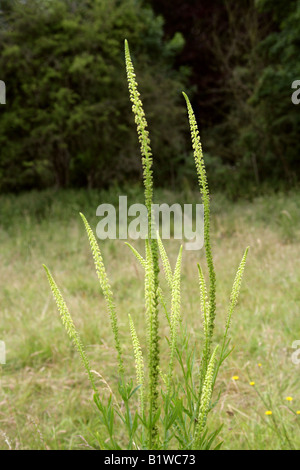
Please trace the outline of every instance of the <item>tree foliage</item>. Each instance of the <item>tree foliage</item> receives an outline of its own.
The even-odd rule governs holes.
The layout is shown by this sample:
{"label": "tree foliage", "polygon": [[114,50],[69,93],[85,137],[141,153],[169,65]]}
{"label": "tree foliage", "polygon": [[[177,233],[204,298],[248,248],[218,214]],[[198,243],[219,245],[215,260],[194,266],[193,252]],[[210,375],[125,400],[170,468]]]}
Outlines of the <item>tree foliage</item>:
{"label": "tree foliage", "polygon": [[[299,61],[300,51],[300,1],[279,1],[274,3],[269,0],[261,0],[257,3],[260,10],[270,12],[278,26],[277,30],[270,33],[261,43],[259,47],[259,54],[263,57],[264,65],[261,75],[256,83],[255,89],[250,101],[254,108],[258,119],[257,123],[265,150],[265,168],[273,173],[273,177],[278,180],[282,174],[289,185],[300,179],[299,165],[300,145],[298,136],[300,127],[300,107],[292,103],[291,99],[293,91],[292,84],[295,80],[300,80],[300,65]],[[256,139],[253,144],[257,146],[260,140]]]}
{"label": "tree foliage", "polygon": [[206,150],[206,164],[212,187],[225,190],[235,196],[243,192],[256,194],[258,190],[268,184],[276,188],[283,186],[288,187],[299,180],[298,160],[299,152],[298,134],[299,124],[299,108],[291,103],[291,82],[300,78],[299,61],[299,1],[245,0],[224,0],[212,2],[207,0],[184,2],[173,0],[174,8],[168,9],[168,0],[148,0],[155,10],[166,17],[165,38],[171,37],[175,30],[182,32],[186,41],[182,53],[177,60],[177,65],[192,67],[191,81],[195,89],[193,103],[203,136],[203,143]]}
{"label": "tree foliage", "polygon": [[[167,42],[163,42],[163,20],[140,1],[130,0],[96,0],[92,1],[58,0],[29,0],[25,3],[18,0],[3,5],[1,15],[0,44],[0,61],[1,79],[5,81],[7,88],[7,105],[1,108],[0,121],[0,189],[5,190],[19,189],[54,184],[63,188],[69,185],[84,186],[107,186],[113,181],[121,182],[139,176],[141,171],[136,138],[132,130],[134,125],[126,97],[126,76],[122,72],[123,49],[124,38],[128,38],[134,46],[141,69],[147,71],[141,74],[144,85],[145,106],[148,110],[153,144],[162,178],[168,178],[173,166],[167,163],[182,153],[183,141],[181,127],[184,120],[184,109],[179,94],[185,80],[185,73],[171,69],[175,54],[184,46],[182,36],[177,34]],[[154,113],[160,120],[151,127],[151,117]],[[166,144],[158,147],[158,140]]]}
{"label": "tree foliage", "polygon": [[142,170],[138,156],[138,146],[132,117],[125,96],[126,79],[122,69],[122,47],[125,37],[133,44],[148,119],[154,157],[154,177],[158,185],[196,184],[188,144],[181,91],[189,91],[203,138],[206,166],[212,189],[224,190],[233,196],[241,193],[254,194],[266,185],[278,188],[299,182],[298,157],[299,107],[291,103],[292,83],[300,79],[299,58],[299,0],[215,0],[191,0],[187,2],[173,0],[172,5],[166,0],[3,0],[0,6],[0,79],[6,82],[7,104],[0,107],[0,190],[11,190],[52,185],[100,187],[140,180]]}

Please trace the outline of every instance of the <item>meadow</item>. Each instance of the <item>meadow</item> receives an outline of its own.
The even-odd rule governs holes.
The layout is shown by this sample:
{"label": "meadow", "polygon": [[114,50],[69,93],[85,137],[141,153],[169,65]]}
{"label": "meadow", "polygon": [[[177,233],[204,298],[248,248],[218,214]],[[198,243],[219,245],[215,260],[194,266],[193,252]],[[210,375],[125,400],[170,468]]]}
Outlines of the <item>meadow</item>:
{"label": "meadow", "polygon": [[[89,383],[79,359],[61,323],[42,264],[47,264],[61,289],[84,344],[93,369],[115,388],[117,379],[117,359],[110,325],[95,272],[88,242],[79,212],[84,212],[94,231],[98,220],[95,214],[98,205],[105,202],[117,205],[120,193],[128,195],[128,203],[143,202],[142,188],[135,186],[121,190],[118,186],[106,191],[77,190],[30,192],[17,195],[1,195],[0,201],[0,339],[6,342],[6,364],[1,366],[0,409],[0,449],[76,449],[94,447],[96,431],[101,430]],[[245,247],[249,245],[250,249],[238,305],[233,317],[230,334],[234,350],[221,367],[215,388],[222,391],[218,404],[209,415],[209,428],[224,424],[219,437],[223,442],[222,449],[284,449],[300,447],[300,404],[299,378],[300,366],[292,362],[293,342],[300,339],[299,319],[300,291],[300,249],[299,191],[287,193],[267,194],[248,201],[244,199],[233,201],[218,193],[211,195],[211,236],[218,286],[217,297],[216,342],[222,337],[232,282]],[[132,315],[143,348],[145,342],[144,319],[144,277],[142,269],[130,250],[121,240],[106,240],[100,242],[104,260],[115,296],[126,368],[134,376],[134,360],[128,324],[128,313]],[[182,270],[182,316],[191,340],[200,346],[203,339],[197,277],[197,261],[204,261],[204,249],[197,251],[183,251]],[[155,192],[157,202],[200,202],[200,193],[187,189],[181,192],[159,190]],[[180,242],[172,239],[164,243],[174,267]],[[163,361],[168,361],[168,356],[163,354],[166,344],[167,324],[162,316],[160,327],[160,341]],[[133,245],[143,253],[142,241],[132,241]],[[99,387],[104,385],[96,375]]]}

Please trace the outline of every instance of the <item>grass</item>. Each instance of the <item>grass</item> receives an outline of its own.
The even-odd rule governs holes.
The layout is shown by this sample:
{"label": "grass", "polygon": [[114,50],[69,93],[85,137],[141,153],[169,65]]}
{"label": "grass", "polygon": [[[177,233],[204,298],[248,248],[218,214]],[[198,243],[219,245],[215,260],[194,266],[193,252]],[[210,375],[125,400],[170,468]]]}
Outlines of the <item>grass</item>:
{"label": "grass", "polygon": [[[6,342],[7,364],[2,366],[0,396],[0,448],[37,449],[65,449],[86,447],[100,427],[92,404],[90,387],[79,358],[65,334],[41,265],[46,262],[50,269],[55,267],[55,277],[62,290],[86,348],[92,367],[113,385],[117,376],[117,362],[109,320],[105,312],[104,300],[100,292],[79,210],[84,213],[94,229],[97,223],[96,208],[102,202],[117,203],[118,194],[128,194],[130,202],[143,202],[142,190],[136,186],[125,191],[115,188],[109,191],[47,191],[0,197],[0,306],[1,310],[0,339]],[[270,427],[275,417],[277,426],[285,426],[295,447],[300,448],[300,415],[293,414],[292,410],[300,410],[299,367],[291,362],[292,342],[300,339],[299,322],[300,279],[299,240],[300,227],[299,214],[300,194],[294,193],[270,195],[248,202],[243,200],[231,204],[220,193],[212,197],[212,241],[218,285],[216,329],[217,341],[222,336],[231,285],[244,246],[250,245],[251,255],[248,260],[238,307],[234,315],[231,337],[235,348],[220,371],[218,382],[223,391],[219,404],[209,415],[213,425],[224,424],[221,435],[224,449],[279,449],[285,446],[278,434]],[[128,312],[134,320],[141,344],[145,344],[144,325],[143,271],[129,249],[124,251],[122,240],[100,242],[105,263],[116,299],[120,321],[120,334],[124,344],[124,358],[134,378],[134,363],[130,336],[128,332]],[[200,343],[202,330],[197,279],[197,262],[203,260],[204,253],[204,252],[183,251],[182,280],[182,314],[190,329],[189,334]],[[157,200],[171,203],[197,201],[198,195],[189,191],[177,194],[167,191],[156,191]],[[164,243],[174,265],[180,242],[172,241]],[[272,399],[272,417],[265,415],[266,407],[256,393],[256,386],[266,400]],[[164,324],[162,324],[161,344],[164,351]],[[134,242],[135,247],[142,249],[142,243]],[[292,402],[285,401],[286,396],[294,397]],[[249,381],[255,381],[255,386],[249,386]],[[199,329],[195,328],[199,317]]]}

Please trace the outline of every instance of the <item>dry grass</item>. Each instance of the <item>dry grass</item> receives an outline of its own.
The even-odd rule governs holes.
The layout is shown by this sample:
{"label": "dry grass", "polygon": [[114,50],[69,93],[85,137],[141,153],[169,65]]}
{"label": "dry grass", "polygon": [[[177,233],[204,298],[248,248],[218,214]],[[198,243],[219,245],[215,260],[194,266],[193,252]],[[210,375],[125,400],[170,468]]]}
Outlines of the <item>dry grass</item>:
{"label": "dry grass", "polygon": [[[60,322],[41,264],[47,264],[61,287],[94,369],[100,373],[114,386],[117,378],[116,355],[112,345],[112,335],[94,270],[87,239],[78,212],[83,211],[95,227],[96,219],[93,215],[98,204],[103,201],[103,194],[41,193],[47,208],[40,203],[41,216],[36,210],[38,200],[30,194],[12,198],[2,196],[0,242],[0,305],[1,311],[0,338],[6,342],[7,364],[2,366],[0,397],[0,448],[35,449],[65,449],[85,447],[100,426],[92,404],[88,380]],[[223,392],[211,419],[216,423],[224,423],[222,434],[225,449],[253,449],[280,448],[280,441],[269,427],[265,408],[248,382],[254,380],[262,393],[271,393],[275,413],[279,410],[296,446],[300,445],[299,420],[287,407],[286,396],[294,397],[290,408],[300,410],[299,367],[291,362],[292,342],[300,338],[299,323],[300,278],[299,239],[299,194],[269,196],[250,202],[229,203],[218,195],[213,199],[212,243],[218,282],[216,332],[219,338],[223,330],[231,284],[244,248],[251,246],[238,308],[232,321],[231,336],[235,348],[220,372],[218,383]],[[101,245],[117,303],[128,374],[135,375],[127,315],[131,313],[143,344],[144,338],[143,273],[129,249],[120,241],[104,241]],[[202,337],[196,262],[204,262],[204,252],[185,251],[183,258],[183,314],[192,338],[199,345]],[[179,241],[171,241],[165,244],[174,264]],[[161,340],[164,351],[166,325],[162,320]],[[176,195],[165,192],[164,197],[174,200]],[[240,380],[232,381],[233,375],[238,375]]]}

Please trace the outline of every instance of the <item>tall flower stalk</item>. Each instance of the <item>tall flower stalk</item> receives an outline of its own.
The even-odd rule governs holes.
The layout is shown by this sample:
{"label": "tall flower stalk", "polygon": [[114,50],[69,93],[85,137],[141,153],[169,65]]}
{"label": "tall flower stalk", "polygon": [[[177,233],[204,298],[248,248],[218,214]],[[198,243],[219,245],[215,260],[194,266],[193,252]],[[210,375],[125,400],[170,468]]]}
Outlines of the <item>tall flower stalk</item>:
{"label": "tall flower stalk", "polygon": [[159,409],[158,402],[159,394],[158,390],[159,370],[159,341],[158,296],[159,281],[158,280],[159,271],[158,252],[158,247],[156,239],[151,236],[155,231],[155,223],[152,212],[153,196],[152,154],[147,123],[137,83],[134,69],[127,40],[125,40],[125,58],[129,93],[135,120],[142,158],[143,175],[145,190],[145,205],[147,209],[148,219],[148,237],[146,241],[146,259],[145,282],[145,293],[147,317],[148,344],[149,366],[149,418],[150,422],[149,447],[154,449],[157,445],[158,429],[155,423],[155,417]]}
{"label": "tall flower stalk", "polygon": [[199,132],[195,116],[189,99],[185,93],[183,94],[186,101],[191,134],[192,145],[194,153],[194,157],[198,179],[201,194],[204,208],[204,243],[209,276],[208,307],[206,311],[207,331],[207,335],[203,357],[204,371],[206,370],[210,354],[212,340],[213,336],[216,311],[216,278],[212,254],[210,235],[210,203],[209,192],[203,155]]}
{"label": "tall flower stalk", "polygon": [[[214,345],[214,328],[216,316],[216,278],[213,260],[210,235],[210,199],[199,131],[193,110],[187,95],[183,92],[186,102],[194,157],[200,190],[204,207],[204,242],[208,275],[208,284],[202,269],[198,263],[200,300],[203,322],[204,338],[200,360],[196,355],[198,348],[190,344],[187,328],[182,328],[181,301],[181,281],[182,247],[180,247],[176,264],[173,270],[163,243],[156,229],[152,208],[153,194],[152,154],[147,123],[137,84],[128,44],[125,39],[125,58],[129,93],[136,125],[142,160],[145,201],[148,217],[148,234],[145,241],[145,254],[141,255],[134,247],[127,243],[144,270],[144,288],[146,331],[147,341],[144,355],[132,316],[128,315],[135,367],[135,383],[127,376],[124,363],[123,346],[119,331],[119,321],[113,295],[99,245],[89,224],[84,215],[80,213],[88,237],[97,275],[106,304],[106,309],[110,320],[118,362],[119,374],[118,389],[120,400],[103,378],[110,397],[99,391],[86,354],[66,304],[49,270],[44,267],[63,323],[80,356],[94,392],[94,401],[100,414],[101,421],[108,435],[104,437],[97,432],[97,444],[99,449],[166,449],[176,447],[180,449],[210,449],[217,437],[220,429],[208,432],[208,416],[213,406],[212,401],[217,374],[221,365],[230,352],[229,331],[233,313],[238,301],[248,250],[243,255],[234,280],[221,347]],[[169,351],[167,366],[160,360],[159,327],[159,307],[165,314],[169,327],[169,336],[167,340]],[[169,296],[163,290],[159,282],[159,253],[166,280]],[[114,426],[118,419],[122,426]]]}

